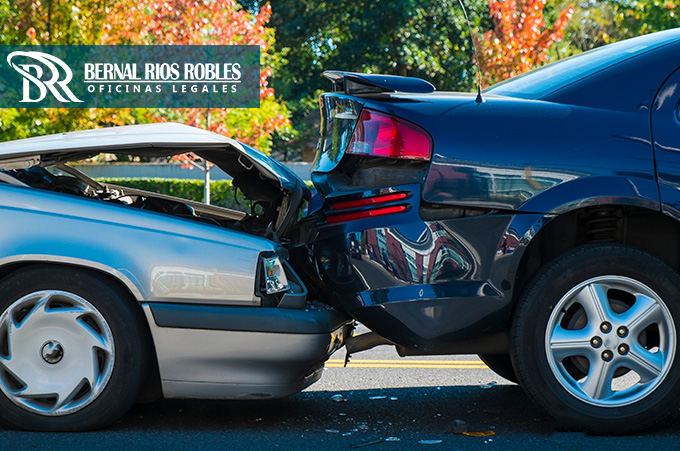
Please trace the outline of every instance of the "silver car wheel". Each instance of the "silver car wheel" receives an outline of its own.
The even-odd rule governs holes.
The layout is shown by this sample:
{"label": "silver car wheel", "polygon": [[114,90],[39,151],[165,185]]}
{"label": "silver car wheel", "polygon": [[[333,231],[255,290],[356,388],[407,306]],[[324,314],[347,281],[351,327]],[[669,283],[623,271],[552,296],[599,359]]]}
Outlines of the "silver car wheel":
{"label": "silver car wheel", "polygon": [[115,354],[113,335],[107,322],[99,311],[91,304],[80,296],[64,291],[50,290],[30,293],[11,304],[0,316],[0,389],[9,400],[27,411],[46,416],[63,416],[79,411],[96,399],[106,387],[114,368]]}
{"label": "silver car wheel", "polygon": [[639,281],[624,276],[600,276],[582,282],[565,294],[555,306],[550,317],[545,337],[545,350],[550,368],[557,380],[569,394],[589,404],[600,407],[616,407],[630,405],[644,398],[660,385],[671,369],[676,349],[676,329],[671,315],[664,301],[651,289]]}

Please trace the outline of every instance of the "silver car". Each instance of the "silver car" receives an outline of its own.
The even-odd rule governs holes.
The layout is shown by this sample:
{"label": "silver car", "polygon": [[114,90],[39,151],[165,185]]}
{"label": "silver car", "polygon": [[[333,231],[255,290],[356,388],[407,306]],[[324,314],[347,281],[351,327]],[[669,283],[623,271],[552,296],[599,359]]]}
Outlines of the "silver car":
{"label": "silver car", "polygon": [[[25,139],[0,144],[0,419],[13,428],[60,431],[87,430],[105,426],[121,416],[140,397],[242,399],[282,397],[298,392],[319,379],[325,360],[341,346],[351,327],[348,318],[327,307],[312,305],[306,300],[306,289],[287,261],[287,252],[281,244],[294,228],[302,203],[309,198],[309,189],[287,169],[265,155],[232,139],[180,124],[166,123],[101,129]],[[232,176],[235,185],[256,208],[247,213],[94,181],[66,164],[104,152],[143,156],[168,156],[191,151],[210,161]]]}

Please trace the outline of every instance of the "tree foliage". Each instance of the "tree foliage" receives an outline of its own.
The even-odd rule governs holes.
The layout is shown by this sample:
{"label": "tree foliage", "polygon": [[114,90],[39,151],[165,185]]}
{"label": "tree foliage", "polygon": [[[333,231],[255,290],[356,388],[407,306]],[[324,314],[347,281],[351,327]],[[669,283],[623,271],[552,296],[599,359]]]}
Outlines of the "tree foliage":
{"label": "tree foliage", "polygon": [[[259,45],[261,50],[260,109],[201,109],[195,108],[183,110],[182,116],[183,122],[229,136],[268,152],[271,147],[273,132],[287,130],[289,126],[286,108],[275,98],[273,89],[269,85],[269,78],[273,73],[271,65],[276,57],[270,52],[274,38],[273,30],[267,27],[271,12],[270,4],[263,5],[254,15],[245,10],[234,0],[226,0],[211,2],[200,2],[193,0],[145,0],[127,9],[119,8],[111,15],[102,39],[104,43],[194,45]],[[159,114],[158,120],[164,120],[167,116]]]}
{"label": "tree foliage", "polygon": [[[464,17],[457,0],[443,0],[436,2],[425,0],[376,0],[368,2],[358,2],[351,0],[320,1],[316,0],[275,0],[273,4],[272,24],[276,30],[277,43],[285,58],[285,64],[274,78],[274,88],[287,99],[298,100],[319,89],[327,90],[329,83],[321,75],[324,70],[340,70],[426,77],[440,89],[470,89],[474,84],[474,71],[471,58],[472,52]],[[471,10],[470,18],[478,23],[487,17],[483,0],[466,1]]]}
{"label": "tree foliage", "polygon": [[[0,0],[0,44],[11,45],[49,44],[54,45],[83,44],[95,44],[107,12],[100,7],[101,2],[96,0],[61,1],[54,0]],[[45,109],[41,108],[0,109],[0,141],[18,139],[37,135],[104,126],[119,125],[149,121],[146,111],[126,109],[62,108]]]}
{"label": "tree foliage", "polygon": [[270,5],[264,4],[255,15],[243,9],[233,0],[207,1],[185,0],[119,0],[105,8],[100,0],[0,0],[0,36],[2,44],[118,44],[231,45],[235,44],[259,45],[261,50],[260,109],[202,109],[169,110],[165,109],[8,109],[0,111],[0,140],[95,127],[167,120],[177,120],[236,138],[267,152],[271,147],[272,133],[289,129],[288,113],[284,105],[276,99],[269,82],[276,59],[271,50],[274,38],[273,30],[267,26],[271,12]]}
{"label": "tree foliage", "polygon": [[[318,134],[317,121],[308,115],[318,109],[318,93],[330,89],[330,82],[321,75],[324,70],[335,70],[402,75],[424,78],[432,82],[439,90],[469,90],[473,88],[476,74],[473,63],[470,35],[458,0],[376,0],[368,1],[342,0],[272,0],[272,14],[271,25],[276,29],[276,45],[283,58],[272,79],[273,89],[287,101],[298,138],[302,140]],[[484,0],[466,0],[471,20],[479,26],[488,21],[488,11]],[[257,8],[257,0],[246,1],[246,7]],[[292,147],[293,152],[300,150]]]}
{"label": "tree foliage", "polygon": [[59,0],[0,0],[0,42],[5,45],[45,44],[62,45],[92,44],[97,42],[97,38],[107,15],[107,9],[102,7],[102,0],[77,0],[73,1]]}
{"label": "tree foliage", "polygon": [[650,33],[676,27],[680,27],[680,1],[674,0],[666,0],[662,1],[656,0],[637,1],[625,0],[623,1],[613,2],[616,18],[616,22],[620,37],[632,37],[637,35]]}
{"label": "tree foliage", "polygon": [[[680,2],[676,0],[661,1],[657,0],[591,0],[576,3],[573,16],[565,29],[565,39],[560,45],[561,55],[568,55],[592,49],[603,45],[644,34],[672,28],[680,27]],[[563,8],[568,0],[551,0],[548,4],[556,8]]]}
{"label": "tree foliage", "polygon": [[493,22],[493,28],[484,34],[484,38],[480,43],[480,66],[487,82],[497,82],[514,76],[532,69],[548,61],[548,51],[554,42],[563,38],[563,31],[573,12],[573,6],[569,5],[561,12],[551,26],[547,26],[544,17],[545,0],[489,0],[489,9],[491,18]]}
{"label": "tree foliage", "polygon": [[[289,115],[291,110],[296,128],[314,128],[302,119],[315,107],[317,92],[327,90],[331,84],[320,75],[326,69],[405,75],[426,78],[441,90],[470,90],[474,87],[475,75],[469,34],[458,0],[375,0],[371,1],[339,0],[272,0],[272,6],[260,0],[243,0],[243,8],[234,0],[0,0],[0,44],[255,44],[262,48],[261,105],[259,110],[236,109],[208,111],[204,109],[173,110],[107,109],[0,109],[0,141],[67,130],[164,120],[178,120],[229,135],[265,150],[271,148],[273,136],[290,135]],[[466,4],[480,47],[480,60],[486,82],[497,81],[557,58],[637,35],[680,26],[680,0],[586,0],[576,3],[571,20],[567,21],[571,0],[466,0]],[[286,101],[277,100],[274,91]]]}

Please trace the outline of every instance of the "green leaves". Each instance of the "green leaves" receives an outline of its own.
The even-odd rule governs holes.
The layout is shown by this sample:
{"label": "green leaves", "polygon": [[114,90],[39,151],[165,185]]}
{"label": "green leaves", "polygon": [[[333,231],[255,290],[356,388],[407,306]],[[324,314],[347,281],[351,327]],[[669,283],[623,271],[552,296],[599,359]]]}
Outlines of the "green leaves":
{"label": "green leaves", "polygon": [[269,154],[274,133],[290,134],[289,114],[284,103],[275,97],[269,82],[272,72],[270,65],[278,65],[280,61],[272,50],[274,31],[268,26],[271,10],[267,3],[253,12],[246,11],[234,0],[206,1],[184,0],[119,0],[108,2],[97,0],[0,0],[0,44],[105,44],[110,45],[133,44],[166,44],[187,45],[210,44],[223,45],[240,44],[259,45],[261,50],[260,108],[244,109],[189,109],[29,109],[0,109],[0,141],[61,132],[110,126],[173,120],[207,129],[243,141]]}
{"label": "green leaves", "polygon": [[[304,0],[276,0],[272,6],[272,25],[276,30],[277,47],[284,53],[287,62],[274,77],[274,87],[285,99],[298,100],[318,89],[327,90],[330,84],[320,76],[323,71],[331,69],[413,76],[426,78],[434,82],[439,90],[471,90],[474,86],[474,78],[469,76],[472,70],[472,52],[463,14],[457,0],[443,0],[436,2],[421,0],[378,0],[367,2],[357,2],[349,0],[336,0],[331,2]],[[488,10],[482,0],[467,1],[472,10],[470,16],[477,25],[488,20]]]}
{"label": "green leaves", "polygon": [[544,17],[545,0],[489,0],[490,14],[494,25],[492,30],[486,32],[483,39],[480,43],[480,64],[487,82],[495,83],[515,76],[548,62],[548,51],[555,42],[561,40],[564,35],[563,31],[573,12],[573,5],[566,6],[559,14],[551,26],[547,26]]}

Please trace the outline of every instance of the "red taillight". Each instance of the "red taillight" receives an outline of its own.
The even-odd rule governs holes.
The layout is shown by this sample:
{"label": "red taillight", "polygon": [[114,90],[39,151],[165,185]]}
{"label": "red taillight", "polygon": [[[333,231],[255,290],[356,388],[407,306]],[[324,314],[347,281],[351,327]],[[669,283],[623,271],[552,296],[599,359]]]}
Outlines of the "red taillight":
{"label": "red taillight", "polygon": [[403,205],[399,205],[397,206],[384,207],[375,209],[349,213],[341,214],[330,216],[326,219],[326,223],[332,223],[343,222],[367,218],[371,217],[380,216],[403,212],[407,210],[409,206]]}
{"label": "red taillight", "polygon": [[402,159],[421,160],[429,160],[432,146],[430,137],[423,129],[416,125],[400,118],[363,108],[346,151],[350,154],[364,155]]}
{"label": "red taillight", "polygon": [[[332,211],[326,219],[326,223],[335,223],[399,213],[409,210],[410,205],[381,206],[383,204],[393,202],[406,200],[412,196],[412,192],[398,192],[394,193],[387,193],[369,197],[353,200],[343,201],[332,203],[330,207]],[[349,210],[363,207],[375,207],[368,210],[347,212],[338,212],[338,210]]]}
{"label": "red taillight", "polygon": [[339,202],[332,204],[331,208],[334,210],[342,210],[363,207],[383,203],[391,202],[405,199],[409,197],[411,193],[401,192],[397,193],[387,194],[371,197],[348,201]]}

